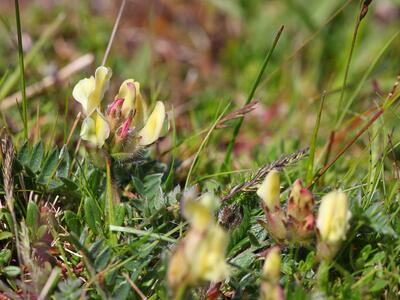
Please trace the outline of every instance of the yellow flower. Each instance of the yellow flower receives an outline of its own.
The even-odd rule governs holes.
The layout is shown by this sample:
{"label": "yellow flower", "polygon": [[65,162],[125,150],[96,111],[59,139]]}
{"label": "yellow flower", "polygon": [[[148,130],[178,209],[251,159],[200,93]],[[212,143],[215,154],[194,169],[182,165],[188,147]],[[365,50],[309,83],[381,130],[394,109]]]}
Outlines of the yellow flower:
{"label": "yellow flower", "polygon": [[72,93],[75,100],[79,102],[82,106],[83,111],[86,116],[90,116],[96,108],[98,108],[100,104],[105,92],[109,85],[109,81],[111,77],[112,73],[111,69],[103,66],[101,66],[96,69],[94,78],[92,75],[90,78],[85,78],[79,81],[75,86]]}
{"label": "yellow flower", "polygon": [[139,140],[139,145],[146,146],[151,144],[158,140],[162,133],[162,130],[165,124],[166,118],[165,106],[161,101],[157,101],[157,102],[153,111],[147,120],[143,128],[138,132]]}
{"label": "yellow flower", "polygon": [[90,142],[100,148],[104,145],[105,140],[109,137],[110,129],[106,119],[100,112],[97,108],[91,115],[85,118],[82,124],[80,135],[82,139]]}
{"label": "yellow flower", "polygon": [[185,194],[183,200],[183,208],[182,212],[184,217],[186,218],[193,229],[200,231],[204,230],[214,223],[214,211],[218,203],[216,197],[210,193],[206,193],[198,200],[191,198],[185,199]]}
{"label": "yellow flower", "polygon": [[173,256],[171,256],[168,267],[167,276],[168,285],[172,288],[177,288],[188,279],[189,269],[189,263],[184,251],[184,245],[180,244],[177,248]]}
{"label": "yellow flower", "polygon": [[269,253],[268,253],[264,263],[263,270],[263,276],[270,282],[275,282],[275,283],[279,282],[280,274],[281,262],[280,251],[278,247],[273,247],[275,248],[270,249]]}
{"label": "yellow flower", "polygon": [[275,211],[280,205],[280,183],[279,172],[276,170],[271,170],[267,175],[264,180],[260,187],[257,191],[257,195],[262,199],[264,204],[268,209],[270,211]]}
{"label": "yellow flower", "polygon": [[274,247],[268,253],[264,264],[263,271],[263,281],[260,288],[260,300],[284,300],[284,295],[283,290],[279,284],[280,276],[281,263],[280,250],[278,247]]}
{"label": "yellow flower", "polygon": [[202,280],[216,282],[223,280],[229,276],[229,267],[225,260],[226,247],[228,244],[228,235],[216,222],[214,218],[214,212],[218,204],[218,199],[210,193],[205,194],[196,200],[195,194],[192,189],[183,195],[183,215],[188,221],[190,226],[189,231],[183,240],[177,246],[174,253],[171,258],[169,264],[167,278],[170,287],[176,290],[189,284],[194,285],[199,284]]}
{"label": "yellow flower", "polygon": [[228,237],[224,230],[215,223],[207,232],[206,234],[199,243],[197,249],[193,252],[191,251],[185,254],[191,258],[191,275],[195,279],[205,280],[215,282],[223,280],[229,276],[229,268],[225,260],[225,253],[228,242]]}
{"label": "yellow flower", "polygon": [[121,109],[123,118],[127,118],[131,110],[133,110],[135,114],[135,117],[133,121],[133,125],[138,127],[143,126],[145,119],[147,116],[147,105],[143,100],[140,91],[140,83],[132,79],[126,79],[121,85],[118,93],[114,99],[123,99],[123,103]]}
{"label": "yellow flower", "polygon": [[346,195],[341,191],[336,190],[329,193],[322,198],[319,210],[316,224],[318,229],[321,241],[325,242],[329,244],[336,244],[345,239],[345,236],[349,226],[349,221],[351,217],[351,213],[348,207],[348,199]]}

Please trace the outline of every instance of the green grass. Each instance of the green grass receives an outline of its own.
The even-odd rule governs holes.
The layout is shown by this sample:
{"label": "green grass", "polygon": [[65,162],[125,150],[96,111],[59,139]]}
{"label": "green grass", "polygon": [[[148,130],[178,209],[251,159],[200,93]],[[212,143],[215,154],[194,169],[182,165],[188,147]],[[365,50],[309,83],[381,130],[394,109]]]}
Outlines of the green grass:
{"label": "green grass", "polygon": [[[0,181],[0,295],[18,299],[176,299],[205,299],[211,282],[201,280],[173,292],[166,281],[170,259],[191,231],[191,223],[183,215],[183,201],[192,185],[201,194],[210,192],[222,199],[245,182],[247,187],[220,202],[214,217],[229,235],[225,256],[232,273],[216,289],[219,299],[258,299],[261,285],[269,280],[262,275],[265,251],[277,243],[258,221],[266,219],[255,191],[258,186],[257,171],[275,163],[281,171],[281,202],[283,211],[293,183],[300,178],[315,196],[314,215],[318,210],[322,197],[337,187],[348,195],[352,215],[348,231],[332,261],[320,262],[316,234],[308,244],[289,243],[280,245],[282,262],[278,279],[287,299],[309,299],[320,296],[330,299],[397,299],[400,292],[400,200],[399,65],[400,38],[398,32],[400,22],[393,13],[400,10],[399,1],[373,1],[360,22],[363,1],[316,1],[212,0],[187,4],[171,2],[149,4],[129,1],[103,5],[95,1],[90,5],[84,1],[52,3],[46,13],[35,1],[0,4],[0,49],[0,101],[16,92],[21,92],[21,105],[12,104],[1,110],[2,142],[6,135],[11,137],[15,149],[12,165],[7,163],[7,151],[2,155]],[[81,120],[75,119],[81,107],[72,97],[72,89],[80,79],[91,75],[105,55],[114,75],[103,102],[103,112],[125,78],[140,80],[143,96],[151,107],[158,99],[166,103],[171,129],[157,144],[119,160],[91,148],[79,138]],[[95,54],[96,64],[80,70],[65,81],[27,98],[26,93],[31,85],[85,53]],[[293,164],[281,158],[309,147],[308,154]],[[234,115],[254,99],[258,102],[255,109],[243,115]],[[125,5],[119,25],[113,28],[121,3]],[[282,24],[286,28],[273,39]]]}

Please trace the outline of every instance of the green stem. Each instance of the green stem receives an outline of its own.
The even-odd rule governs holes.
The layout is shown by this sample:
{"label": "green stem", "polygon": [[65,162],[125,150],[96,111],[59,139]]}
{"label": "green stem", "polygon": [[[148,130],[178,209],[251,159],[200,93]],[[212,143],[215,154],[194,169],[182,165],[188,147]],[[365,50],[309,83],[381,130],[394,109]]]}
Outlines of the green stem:
{"label": "green stem", "polygon": [[328,261],[322,260],[317,272],[317,275],[316,275],[318,283],[319,288],[325,293],[327,293],[328,292],[329,276],[330,265]]}
{"label": "green stem", "polygon": [[178,289],[174,297],[174,300],[179,300],[183,299],[183,297],[185,293],[187,285],[184,281]]}
{"label": "green stem", "polygon": [[[272,47],[267,54],[265,58],[261,68],[244,105],[246,105],[250,103],[261,80],[265,70],[268,64],[281,35],[284,28],[282,25],[275,37]],[[232,154],[236,139],[239,133],[242,124],[245,117],[241,117],[238,122],[234,129],[230,142],[228,145],[223,164],[220,171],[226,171],[230,163]]]}
{"label": "green stem", "polygon": [[[111,163],[112,165],[111,159],[107,153],[106,155],[106,171],[107,175],[106,184],[107,206],[108,208],[107,214],[108,218],[108,225],[110,226],[114,224],[115,224],[115,222],[114,217],[115,219],[114,209],[112,184],[111,173]],[[112,246],[116,246],[116,242],[117,243],[115,234],[110,230],[109,231],[109,235],[110,241]]]}
{"label": "green stem", "polygon": [[21,84],[22,102],[22,118],[24,129],[24,138],[27,139],[28,137],[27,114],[27,106],[26,91],[26,87],[24,67],[24,57],[22,45],[21,25],[20,18],[19,5],[19,1],[15,0],[15,6],[16,22],[17,28],[18,46],[19,64]]}

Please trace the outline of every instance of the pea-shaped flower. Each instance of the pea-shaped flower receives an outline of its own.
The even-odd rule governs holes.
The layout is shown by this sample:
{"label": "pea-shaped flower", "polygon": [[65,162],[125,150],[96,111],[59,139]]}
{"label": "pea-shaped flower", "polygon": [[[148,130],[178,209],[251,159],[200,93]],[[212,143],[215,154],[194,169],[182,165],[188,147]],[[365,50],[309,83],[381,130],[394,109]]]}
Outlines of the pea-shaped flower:
{"label": "pea-shaped flower", "polygon": [[284,294],[282,289],[279,283],[280,278],[281,266],[281,260],[280,251],[279,247],[274,247],[269,250],[265,260],[262,273],[263,277],[263,280],[261,284],[260,291],[260,300],[284,300]]}
{"label": "pea-shaped flower", "polygon": [[139,147],[147,146],[157,141],[162,134],[168,129],[168,122],[164,105],[161,101],[156,102],[154,109],[149,117],[147,114],[147,106],[142,97],[140,91],[140,84],[132,79],[125,80],[121,85],[118,92],[113,101],[108,107],[106,116],[102,115],[100,104],[109,85],[109,81],[111,76],[111,69],[103,66],[97,68],[94,76],[80,80],[73,89],[73,98],[81,104],[85,118],[82,124],[81,133],[81,138],[90,142],[94,145],[100,148],[107,142],[107,148],[111,154],[116,153],[129,153],[134,152]]}
{"label": "pea-shaped flower", "polygon": [[82,106],[83,113],[85,116],[82,126],[80,135],[83,140],[86,140],[98,147],[102,147],[110,134],[110,130],[108,122],[101,112],[100,108],[100,104],[109,85],[109,81],[111,77],[112,73],[111,69],[102,66],[97,68],[94,76],[80,80],[75,86],[72,93],[75,100],[79,102]]}
{"label": "pea-shaped flower", "polygon": [[336,253],[342,241],[345,239],[347,231],[349,227],[349,221],[351,217],[351,213],[348,206],[348,199],[345,193],[339,190],[336,190],[329,193],[322,198],[318,213],[317,221],[316,222],[318,238],[318,253],[321,258],[326,259],[331,259]]}
{"label": "pea-shaped flower", "polygon": [[271,170],[267,175],[258,190],[257,189],[257,194],[263,201],[264,206],[270,211],[274,211],[278,209],[280,205],[280,181],[279,172],[276,170]]}
{"label": "pea-shaped flower", "polygon": [[280,181],[279,172],[276,170],[271,170],[266,177],[257,191],[257,195],[263,200],[261,205],[264,211],[267,221],[259,220],[259,222],[272,236],[277,242],[281,243],[285,243],[287,234],[286,226],[285,224],[286,220],[284,211],[280,208]]}
{"label": "pea-shaped flower", "polygon": [[228,237],[226,233],[216,222],[213,214],[218,202],[215,196],[211,194],[205,194],[198,199],[193,198],[193,194],[188,197],[184,193],[182,211],[189,224],[189,231],[183,240],[180,241],[170,259],[169,264],[167,277],[169,285],[175,292],[189,285],[195,285],[205,281],[217,282],[223,280],[229,276],[229,268],[225,260],[226,247],[228,243]]}

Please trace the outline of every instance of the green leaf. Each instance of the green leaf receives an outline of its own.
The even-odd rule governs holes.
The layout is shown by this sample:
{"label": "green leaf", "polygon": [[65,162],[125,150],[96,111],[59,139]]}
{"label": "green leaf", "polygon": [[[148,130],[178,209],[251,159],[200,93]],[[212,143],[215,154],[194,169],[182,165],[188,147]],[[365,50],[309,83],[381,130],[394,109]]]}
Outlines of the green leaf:
{"label": "green leaf", "polygon": [[147,175],[144,179],[144,195],[143,195],[146,199],[149,207],[151,211],[155,209],[160,209],[164,204],[162,195],[161,182],[161,181],[163,174],[150,174],[152,175]]}
{"label": "green leaf", "polygon": [[18,153],[17,158],[23,166],[28,166],[30,159],[30,154],[28,141],[25,141],[23,145],[21,147]]}
{"label": "green leaf", "polygon": [[98,272],[104,269],[107,265],[109,261],[111,254],[111,249],[110,247],[106,247],[96,256],[94,264],[96,271],[98,271]]}
{"label": "green leaf", "polygon": [[260,244],[257,239],[255,235],[251,232],[249,230],[247,234],[250,242],[253,246],[258,247],[260,246]]}
{"label": "green leaf", "polygon": [[79,299],[82,291],[81,284],[82,286],[82,281],[79,279],[71,280],[73,279],[69,279],[65,281],[60,281],[57,287],[59,291],[55,293],[53,297],[54,297],[55,300],[74,300]]}
{"label": "green leaf", "polygon": [[59,177],[59,178],[64,184],[67,189],[71,191],[76,191],[78,189],[78,185],[72,180],[70,178],[64,177]]}
{"label": "green leaf", "polygon": [[376,280],[372,287],[368,291],[372,293],[377,292],[381,290],[386,287],[387,283],[388,284],[387,280],[379,279],[377,280]]}
{"label": "green leaf", "polygon": [[33,150],[29,165],[30,169],[35,173],[39,171],[41,166],[44,155],[44,145],[42,141],[39,141],[35,146]]}
{"label": "green leaf", "polygon": [[5,276],[10,277],[17,277],[21,272],[19,267],[15,266],[7,266],[2,269],[2,272]]}
{"label": "green leaf", "polygon": [[27,208],[26,222],[27,226],[31,231],[35,236],[39,225],[40,217],[40,213],[37,204],[32,201],[29,201]]}
{"label": "green leaf", "polygon": [[93,199],[88,197],[89,198],[86,198],[84,203],[85,215],[85,219],[87,224],[92,231],[97,234],[101,232],[101,226],[100,226],[102,223],[101,218],[101,214],[100,210],[97,205]]}
{"label": "green leaf", "polygon": [[56,174],[57,177],[62,177],[67,178],[68,176],[69,171],[70,167],[70,158],[69,153],[67,150],[66,146],[64,145],[60,152],[59,156],[59,160],[61,161],[60,165],[58,167]]}
{"label": "green leaf", "polygon": [[132,182],[136,192],[143,196],[144,196],[145,192],[144,190],[144,186],[142,182],[139,178],[135,177],[133,177],[132,180]]}
{"label": "green leaf", "polygon": [[380,204],[382,203],[376,203],[372,205],[365,211],[365,214],[368,220],[369,226],[374,229],[377,233],[379,233],[397,238],[399,236],[396,232],[392,227],[390,223],[390,216],[387,215],[383,209],[383,205]]}
{"label": "green leaf", "polygon": [[9,263],[11,258],[12,254],[11,250],[10,250],[6,248],[1,250],[0,251],[0,266],[4,265]]}
{"label": "green leaf", "polygon": [[99,239],[92,244],[88,250],[89,253],[92,258],[96,258],[101,250],[104,240],[105,239]]}
{"label": "green leaf", "polygon": [[51,152],[51,153],[47,158],[44,164],[39,177],[38,179],[38,183],[44,184],[48,184],[51,177],[55,174],[58,162],[58,150],[56,149]]}
{"label": "green leaf", "polygon": [[236,251],[235,250],[236,246],[240,246],[239,242],[244,239],[248,237],[247,233],[250,227],[250,214],[251,216],[249,209],[246,207],[244,207],[243,212],[243,218],[239,226],[233,230],[232,234],[231,235],[228,247],[228,251],[231,253]]}
{"label": "green leaf", "polygon": [[129,293],[131,288],[129,284],[125,281],[121,281],[116,287],[113,294],[113,299],[117,299],[122,300],[128,299]]}
{"label": "green leaf", "polygon": [[115,212],[114,210],[115,216],[115,225],[117,226],[121,226],[123,223],[125,216],[125,205],[122,203],[115,207]]}
{"label": "green leaf", "polygon": [[64,217],[65,223],[66,223],[69,230],[73,232],[74,232],[78,237],[81,231],[81,224],[79,219],[75,213],[69,210],[67,210],[66,212],[65,210]]}
{"label": "green leaf", "polygon": [[38,240],[42,239],[47,232],[49,231],[48,228],[47,224],[45,224],[40,226],[39,226],[38,230],[37,228],[36,236]]}
{"label": "green leaf", "polygon": [[8,239],[14,236],[13,235],[11,232],[6,231],[2,231],[1,233],[0,231],[0,240],[3,240]]}

